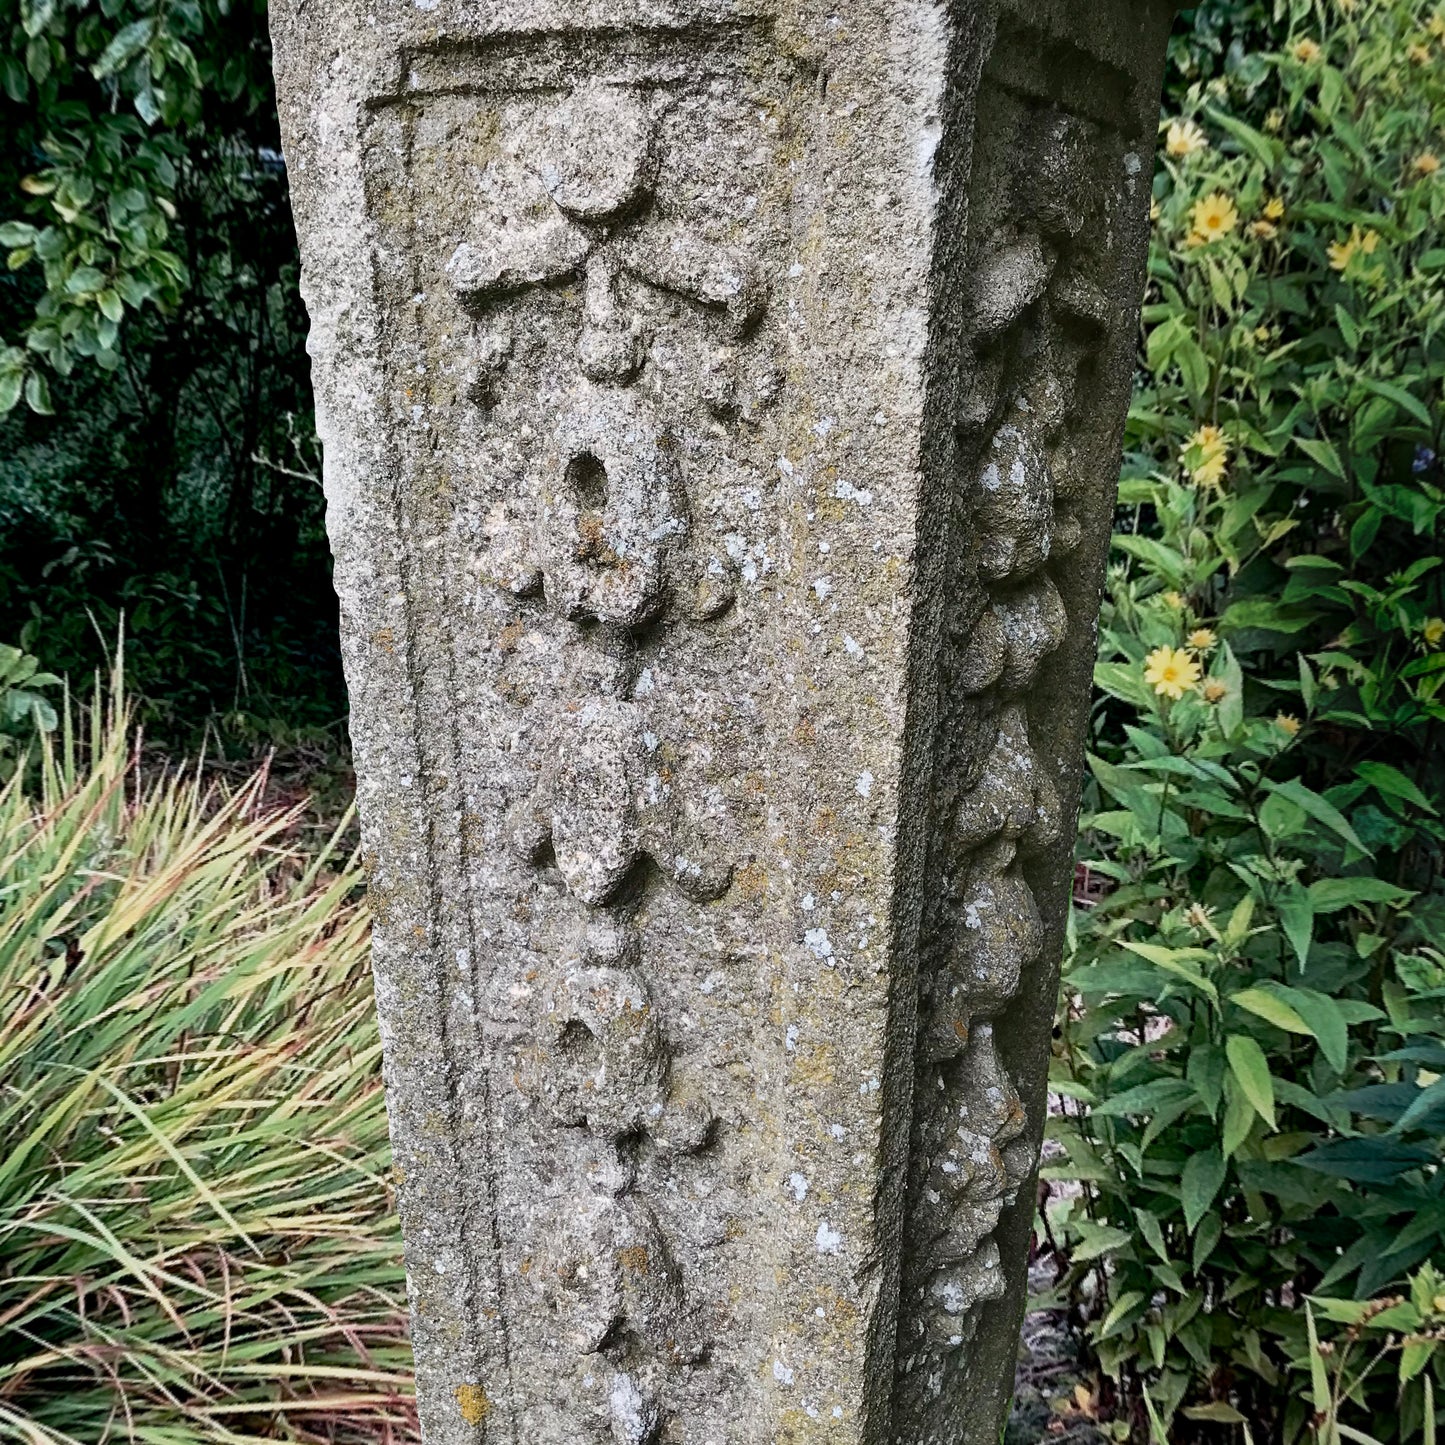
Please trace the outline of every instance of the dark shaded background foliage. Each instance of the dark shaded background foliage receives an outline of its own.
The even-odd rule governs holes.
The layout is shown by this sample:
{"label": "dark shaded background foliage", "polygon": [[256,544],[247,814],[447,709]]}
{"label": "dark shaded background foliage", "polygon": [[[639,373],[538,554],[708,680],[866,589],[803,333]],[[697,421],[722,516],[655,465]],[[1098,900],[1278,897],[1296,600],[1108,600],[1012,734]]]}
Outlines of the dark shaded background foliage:
{"label": "dark shaded background foliage", "polygon": [[[277,128],[264,0],[155,5],[146,0],[0,1],[0,124],[8,141],[0,155],[0,192],[11,268],[0,273],[0,340],[17,342],[5,361],[33,389],[0,423],[0,637],[20,637],[56,671],[88,674],[125,615],[130,683],[145,705],[150,734],[190,744],[203,729],[232,751],[292,739],[343,747],[344,698],[314,442],[296,248]],[[48,260],[25,242],[30,228],[60,253]],[[112,286],[86,291],[86,263]],[[44,344],[69,325],[69,351]],[[43,191],[59,172],[63,191]]]}

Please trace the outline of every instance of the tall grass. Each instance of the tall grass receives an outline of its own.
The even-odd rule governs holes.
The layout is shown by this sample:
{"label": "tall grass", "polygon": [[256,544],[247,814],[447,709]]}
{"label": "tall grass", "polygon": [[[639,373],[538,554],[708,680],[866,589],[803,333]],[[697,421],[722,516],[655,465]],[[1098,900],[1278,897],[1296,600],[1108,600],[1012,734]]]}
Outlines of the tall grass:
{"label": "tall grass", "polygon": [[0,791],[0,1441],[39,1445],[285,1441],[393,1445],[416,1438],[397,1233],[388,1207],[386,1134],[367,954],[368,925],[355,861],[297,847],[298,812],[265,808],[262,777],[223,792],[191,772],[144,780],[133,765],[122,706],[98,699],[82,738],[73,722],[36,767]]}

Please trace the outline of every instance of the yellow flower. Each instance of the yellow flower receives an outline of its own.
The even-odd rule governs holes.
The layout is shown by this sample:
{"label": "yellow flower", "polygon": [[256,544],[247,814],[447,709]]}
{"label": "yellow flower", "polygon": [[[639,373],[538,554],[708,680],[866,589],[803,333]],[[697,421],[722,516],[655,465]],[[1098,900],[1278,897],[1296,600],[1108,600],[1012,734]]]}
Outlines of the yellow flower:
{"label": "yellow flower", "polygon": [[1357,254],[1370,256],[1377,250],[1380,238],[1378,232],[1372,230],[1362,231],[1360,227],[1354,226],[1347,241],[1331,244],[1327,247],[1331,268],[1339,272],[1345,272]]}
{"label": "yellow flower", "polygon": [[1211,704],[1219,704],[1228,694],[1229,688],[1221,679],[1211,678],[1204,682],[1201,690],[1205,701]]}
{"label": "yellow flower", "polygon": [[1180,119],[1169,122],[1166,138],[1166,151],[1169,156],[1175,158],[1187,158],[1208,149],[1209,142],[1203,130],[1192,119]]}
{"label": "yellow flower", "polygon": [[1178,611],[1183,609],[1185,605],[1185,599],[1182,594],[1173,589],[1162,594],[1162,599],[1169,608]]}
{"label": "yellow flower", "polygon": [[1217,488],[1222,486],[1227,467],[1230,445],[1228,438],[1219,426],[1205,425],[1188,438],[1180,454],[1181,460],[1192,482],[1198,486]]}
{"label": "yellow flower", "polygon": [[1408,46],[1406,52],[1409,59],[1419,65],[1428,65],[1433,58],[1431,49],[1428,45],[1416,43]]}
{"label": "yellow flower", "polygon": [[1278,227],[1270,221],[1261,219],[1251,223],[1249,227],[1249,234],[1256,239],[1263,240],[1274,240],[1278,234]]}
{"label": "yellow flower", "polygon": [[1426,621],[1422,629],[1422,636],[1427,646],[1433,649],[1438,648],[1445,639],[1445,619],[1433,617]]}
{"label": "yellow flower", "polygon": [[1426,151],[1417,156],[1413,163],[1413,169],[1421,176],[1433,175],[1441,169],[1441,160],[1432,152]]}
{"label": "yellow flower", "polygon": [[1153,687],[1156,695],[1165,696],[1177,701],[1197,686],[1201,671],[1199,664],[1185,650],[1162,647],[1149,654],[1146,660],[1145,682]]}
{"label": "yellow flower", "polygon": [[1263,214],[1266,219],[1273,221],[1280,221],[1285,215],[1285,204],[1282,198],[1274,196],[1267,201],[1263,209]]}
{"label": "yellow flower", "polygon": [[1276,716],[1274,726],[1291,738],[1299,734],[1302,726],[1301,721],[1291,714],[1281,713]]}
{"label": "yellow flower", "polygon": [[1271,133],[1278,133],[1283,127],[1285,116],[1281,109],[1276,108],[1271,110],[1267,115],[1265,121],[1265,129]]}
{"label": "yellow flower", "polygon": [[1216,634],[1211,628],[1199,628],[1190,633],[1185,644],[1191,649],[1197,652],[1206,653],[1211,650],[1217,645],[1218,639]]}
{"label": "yellow flower", "polygon": [[1323,51],[1320,45],[1312,39],[1305,38],[1296,42],[1292,48],[1292,54],[1301,64],[1311,65],[1322,59]]}
{"label": "yellow flower", "polygon": [[1261,325],[1252,332],[1255,341],[1261,345],[1269,344],[1273,337],[1273,333],[1270,327]]}
{"label": "yellow flower", "polygon": [[1358,0],[1337,0],[1340,10],[1347,15],[1352,15],[1357,6]]}
{"label": "yellow flower", "polygon": [[1191,224],[1190,243],[1196,245],[1208,244],[1232,233],[1238,224],[1238,212],[1231,198],[1222,192],[1215,192],[1196,203],[1191,212]]}

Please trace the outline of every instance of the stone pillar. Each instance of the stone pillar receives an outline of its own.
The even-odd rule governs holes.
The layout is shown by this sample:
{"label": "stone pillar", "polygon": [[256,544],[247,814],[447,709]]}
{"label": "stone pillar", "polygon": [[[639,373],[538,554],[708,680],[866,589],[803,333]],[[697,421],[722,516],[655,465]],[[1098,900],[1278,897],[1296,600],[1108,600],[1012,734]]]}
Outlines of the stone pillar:
{"label": "stone pillar", "polygon": [[375,957],[424,1428],[429,1445],[995,1444],[1011,1385],[1098,599],[1136,333],[1167,0],[272,0],[282,120],[299,231],[376,931]]}

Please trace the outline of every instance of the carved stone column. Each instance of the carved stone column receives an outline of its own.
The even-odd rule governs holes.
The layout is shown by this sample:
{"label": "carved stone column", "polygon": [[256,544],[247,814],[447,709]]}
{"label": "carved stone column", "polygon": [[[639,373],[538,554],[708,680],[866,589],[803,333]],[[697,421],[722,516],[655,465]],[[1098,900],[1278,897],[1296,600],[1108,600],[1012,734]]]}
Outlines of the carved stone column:
{"label": "carved stone column", "polygon": [[994,1445],[1011,1382],[1099,587],[1131,368],[1168,0],[272,0],[282,117],[299,231],[376,928],[376,972],[428,1445],[759,1445],[763,1442]]}

